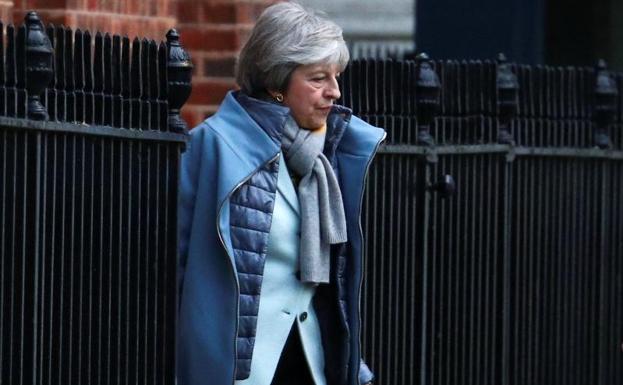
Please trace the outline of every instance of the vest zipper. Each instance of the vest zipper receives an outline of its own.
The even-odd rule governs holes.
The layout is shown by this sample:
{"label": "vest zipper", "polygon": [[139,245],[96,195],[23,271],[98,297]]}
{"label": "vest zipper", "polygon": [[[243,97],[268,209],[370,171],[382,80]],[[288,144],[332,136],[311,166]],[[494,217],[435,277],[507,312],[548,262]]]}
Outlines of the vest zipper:
{"label": "vest zipper", "polygon": [[[362,267],[359,281],[359,285],[357,294],[358,306],[358,316],[359,324],[357,337],[359,346],[359,360],[361,360],[361,348],[362,344],[361,335],[362,324],[361,307],[361,294],[363,283],[364,273],[363,269],[364,249],[364,242],[363,231],[361,221],[361,212],[363,204],[364,190],[366,184],[370,166],[382,142],[386,139],[387,134],[386,131],[376,145],[366,165],[362,187],[362,191],[360,195],[359,210],[359,216],[358,220],[359,224],[359,229],[361,244],[361,251],[360,262]],[[358,380],[360,368],[360,364],[358,364],[357,375],[356,380],[358,384]]]}
{"label": "vest zipper", "polygon": [[[261,165],[235,185],[233,189],[228,194],[219,207],[216,222],[217,233],[222,246],[229,258],[233,260],[233,256],[230,256],[222,236],[219,224],[220,224],[221,211],[225,202],[228,201],[232,194],[237,190],[262,168],[265,165],[274,161],[280,157],[280,153],[278,153],[265,163]],[[229,265],[231,269],[232,276],[236,284],[236,309],[235,326],[236,334],[234,340],[234,352],[235,356],[234,361],[234,369],[232,381],[232,385],[234,385],[236,380],[237,362],[237,342],[239,322],[240,289],[234,266],[230,263]]]}

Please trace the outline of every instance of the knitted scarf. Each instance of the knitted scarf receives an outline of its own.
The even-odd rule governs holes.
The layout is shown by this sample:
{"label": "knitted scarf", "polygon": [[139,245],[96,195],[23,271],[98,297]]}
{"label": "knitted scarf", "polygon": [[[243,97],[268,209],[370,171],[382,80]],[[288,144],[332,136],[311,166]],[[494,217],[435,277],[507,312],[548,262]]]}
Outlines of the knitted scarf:
{"label": "knitted scarf", "polygon": [[300,179],[297,190],[301,212],[300,264],[301,276],[301,281],[315,283],[328,283],[330,278],[330,245],[347,241],[346,221],[341,193],[337,180],[330,163],[322,152],[324,145],[326,131],[311,131],[299,128],[293,118],[289,117],[285,123],[281,147],[284,153],[287,165]]}

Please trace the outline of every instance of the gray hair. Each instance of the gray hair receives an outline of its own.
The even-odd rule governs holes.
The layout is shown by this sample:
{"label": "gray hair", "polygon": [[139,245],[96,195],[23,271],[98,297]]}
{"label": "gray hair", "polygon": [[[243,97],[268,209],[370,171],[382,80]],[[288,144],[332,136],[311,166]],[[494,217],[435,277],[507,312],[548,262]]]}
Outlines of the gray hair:
{"label": "gray hair", "polygon": [[238,84],[245,93],[252,95],[270,90],[284,91],[287,87],[292,71],[300,65],[316,64],[320,63],[338,64],[343,70],[349,61],[349,52],[342,35],[342,30],[338,25],[319,14],[304,8],[300,4],[289,2],[282,2],[269,7],[261,14],[248,40],[240,52],[236,67],[236,80]]}

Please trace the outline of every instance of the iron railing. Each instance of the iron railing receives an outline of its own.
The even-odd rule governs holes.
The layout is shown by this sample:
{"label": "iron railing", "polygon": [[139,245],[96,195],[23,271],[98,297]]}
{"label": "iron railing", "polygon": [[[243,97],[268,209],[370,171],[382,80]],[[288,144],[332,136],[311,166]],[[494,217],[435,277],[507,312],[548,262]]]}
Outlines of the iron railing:
{"label": "iron railing", "polygon": [[136,39],[51,26],[45,29],[34,13],[28,13],[24,26],[2,28],[7,46],[0,45],[0,384],[174,384],[174,345],[176,302],[176,243],[178,160],[186,139],[179,111],[190,91],[190,62],[172,29],[163,43]]}
{"label": "iron railing", "polygon": [[377,384],[528,385],[623,384],[623,200],[620,193],[623,182],[623,90],[622,73],[609,72],[602,61],[596,68],[532,66],[507,63],[503,56],[493,61],[433,61],[421,55],[416,61],[354,60],[342,77],[343,102],[366,120],[387,129],[388,137],[371,168],[364,205],[363,225],[367,242],[363,307],[363,346],[365,358],[377,375]]}

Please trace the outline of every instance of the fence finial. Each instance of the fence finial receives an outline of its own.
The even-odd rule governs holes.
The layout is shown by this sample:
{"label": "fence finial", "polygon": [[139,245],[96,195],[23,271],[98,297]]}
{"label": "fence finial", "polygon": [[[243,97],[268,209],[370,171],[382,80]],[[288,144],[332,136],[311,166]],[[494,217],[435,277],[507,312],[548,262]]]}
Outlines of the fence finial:
{"label": "fence finial", "polygon": [[180,109],[186,101],[190,95],[192,87],[191,83],[192,71],[193,66],[189,55],[181,46],[179,40],[179,34],[175,29],[171,29],[167,34],[168,60],[167,65],[168,87],[169,115],[169,131],[180,133],[185,133],[187,129],[187,125],[180,116]]}
{"label": "fence finial", "polygon": [[607,67],[606,62],[601,58],[596,65],[595,74],[594,102],[593,107],[593,119],[595,126],[593,133],[593,144],[603,149],[610,147],[611,143],[608,134],[608,128],[614,119],[616,111],[616,100],[618,96],[618,92],[616,83]]}
{"label": "fence finial", "polygon": [[416,97],[418,126],[417,143],[421,145],[425,145],[430,146],[434,145],[434,140],[430,133],[430,127],[436,115],[439,108],[439,100],[441,85],[438,77],[432,66],[429,58],[426,53],[421,53],[416,58]]}
{"label": "fence finial", "polygon": [[35,120],[48,120],[48,115],[46,108],[42,105],[40,97],[41,93],[46,89],[53,77],[53,56],[54,52],[50,41],[36,12],[30,11],[25,17],[25,22],[27,30],[26,47],[26,87],[28,94],[28,118]]}
{"label": "fence finial", "polygon": [[498,143],[514,145],[515,141],[509,130],[511,121],[514,117],[517,111],[518,103],[518,94],[519,84],[516,76],[512,71],[506,57],[503,53],[499,53],[496,60],[497,64],[496,80],[497,102],[497,110],[499,122],[498,137]]}

